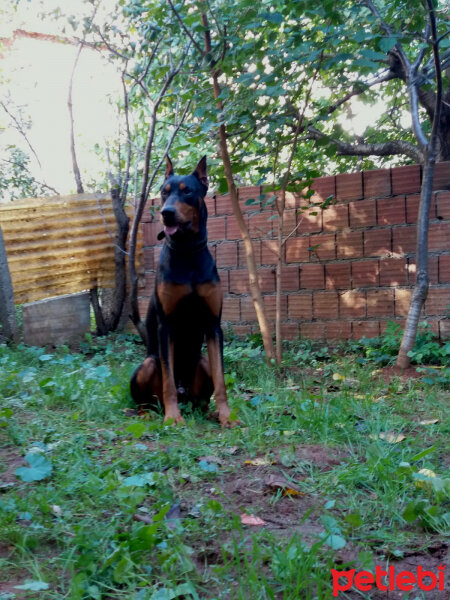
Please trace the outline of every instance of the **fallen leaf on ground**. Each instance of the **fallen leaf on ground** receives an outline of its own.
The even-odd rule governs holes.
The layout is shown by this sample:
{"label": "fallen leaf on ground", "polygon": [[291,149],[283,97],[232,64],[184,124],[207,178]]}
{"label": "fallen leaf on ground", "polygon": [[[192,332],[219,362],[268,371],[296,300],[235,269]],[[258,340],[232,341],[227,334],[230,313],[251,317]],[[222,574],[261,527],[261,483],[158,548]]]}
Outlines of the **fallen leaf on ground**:
{"label": "fallen leaf on ground", "polygon": [[204,456],[197,458],[198,462],[205,461],[203,462],[218,464],[216,465],[221,465],[222,463],[221,459],[216,456],[212,455],[207,455],[205,456]]}
{"label": "fallen leaf on ground", "polygon": [[335,381],[342,381],[344,378],[345,377],[341,374],[336,372],[332,375],[332,379]]}
{"label": "fallen leaf on ground", "polygon": [[371,439],[376,440],[380,439],[387,442],[387,443],[394,444],[398,443],[406,439],[405,435],[400,433],[398,434],[394,432],[391,431],[387,432],[381,432],[377,435],[378,434],[370,434],[369,437]]}
{"label": "fallen leaf on ground", "polygon": [[276,461],[267,458],[261,457],[256,457],[258,458],[246,460],[244,463],[245,465],[256,466],[267,466],[271,465],[276,464]]}
{"label": "fallen leaf on ground", "polygon": [[423,420],[419,421],[419,424],[422,425],[430,425],[435,424],[439,422],[439,419],[425,419],[427,420]]}
{"label": "fallen leaf on ground", "polygon": [[233,455],[239,450],[239,447],[237,446],[231,446],[233,447],[226,448],[222,451],[228,454]]}
{"label": "fallen leaf on ground", "polygon": [[266,490],[272,492],[276,491],[281,490],[283,495],[288,496],[294,496],[306,495],[299,490],[292,484],[280,475],[270,475],[265,479],[264,483]]}
{"label": "fallen leaf on ground", "polygon": [[244,513],[240,515],[240,519],[242,524],[246,525],[257,526],[261,526],[266,525],[266,522],[260,518],[253,515],[248,515]]}

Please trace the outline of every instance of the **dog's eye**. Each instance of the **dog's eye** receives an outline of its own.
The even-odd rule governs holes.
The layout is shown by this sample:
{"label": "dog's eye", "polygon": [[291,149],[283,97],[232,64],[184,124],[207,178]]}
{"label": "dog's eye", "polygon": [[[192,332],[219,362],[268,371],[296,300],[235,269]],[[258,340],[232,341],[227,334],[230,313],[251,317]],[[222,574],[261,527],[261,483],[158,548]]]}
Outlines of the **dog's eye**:
{"label": "dog's eye", "polygon": [[182,189],[184,195],[188,195],[190,193],[190,189],[188,187],[184,187],[183,190]]}

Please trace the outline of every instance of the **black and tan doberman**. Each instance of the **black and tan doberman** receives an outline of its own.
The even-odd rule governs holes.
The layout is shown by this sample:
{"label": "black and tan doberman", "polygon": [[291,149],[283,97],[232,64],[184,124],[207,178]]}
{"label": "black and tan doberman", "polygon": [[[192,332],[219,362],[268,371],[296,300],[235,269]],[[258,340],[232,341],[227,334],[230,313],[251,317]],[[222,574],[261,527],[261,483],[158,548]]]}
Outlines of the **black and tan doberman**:
{"label": "black and tan doberman", "polygon": [[[150,302],[146,320],[148,338],[147,357],[131,376],[131,394],[137,404],[150,405],[162,400],[166,421],[170,420],[174,423],[184,423],[178,405],[178,397],[188,399],[195,405],[206,408],[214,391],[219,421],[223,427],[230,427],[238,422],[230,419],[230,411],[227,400],[223,369],[223,336],[220,321],[221,317],[223,293],[215,263],[207,246],[207,211],[205,200],[208,187],[206,157],[202,158],[193,173],[187,176],[174,176],[172,163],[167,156],[166,178],[161,189],[162,207],[160,212],[163,229],[158,237],[165,239],[160,256],[154,292]],[[201,354],[204,341],[207,346],[208,358]]]}

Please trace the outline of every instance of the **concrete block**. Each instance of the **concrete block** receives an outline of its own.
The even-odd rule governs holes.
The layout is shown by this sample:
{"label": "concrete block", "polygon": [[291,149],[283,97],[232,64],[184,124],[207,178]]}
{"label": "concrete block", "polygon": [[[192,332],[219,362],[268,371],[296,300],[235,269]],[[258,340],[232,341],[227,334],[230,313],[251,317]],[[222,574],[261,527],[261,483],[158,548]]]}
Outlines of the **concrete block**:
{"label": "concrete block", "polygon": [[55,346],[78,341],[85,333],[90,331],[90,297],[88,292],[77,293],[43,300],[23,305],[23,316],[24,342],[29,345],[40,346],[51,344]]}

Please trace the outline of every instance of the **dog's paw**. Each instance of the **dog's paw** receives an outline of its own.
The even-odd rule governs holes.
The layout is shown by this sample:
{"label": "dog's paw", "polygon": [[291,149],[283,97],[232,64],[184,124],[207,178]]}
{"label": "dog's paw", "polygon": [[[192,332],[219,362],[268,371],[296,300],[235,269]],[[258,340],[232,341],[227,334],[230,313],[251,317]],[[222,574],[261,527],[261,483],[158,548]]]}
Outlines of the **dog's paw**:
{"label": "dog's paw", "polygon": [[183,425],[186,423],[185,422],[179,411],[172,411],[174,412],[167,413],[164,418],[164,423],[170,425],[170,424],[175,426],[178,425]]}
{"label": "dog's paw", "polygon": [[236,419],[234,420],[230,419],[230,412],[229,410],[225,410],[223,411],[219,411],[218,418],[222,428],[232,428],[236,426],[240,426],[241,422],[240,421]]}

